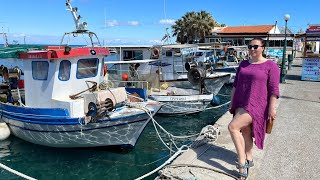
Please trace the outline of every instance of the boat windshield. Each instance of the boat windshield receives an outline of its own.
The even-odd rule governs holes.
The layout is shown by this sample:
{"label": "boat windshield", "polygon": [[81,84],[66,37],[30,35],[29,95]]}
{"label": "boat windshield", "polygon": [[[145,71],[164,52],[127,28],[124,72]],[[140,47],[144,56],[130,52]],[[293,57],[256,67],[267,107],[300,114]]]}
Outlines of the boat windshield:
{"label": "boat windshield", "polygon": [[196,52],[195,56],[199,57],[203,55],[203,52]]}

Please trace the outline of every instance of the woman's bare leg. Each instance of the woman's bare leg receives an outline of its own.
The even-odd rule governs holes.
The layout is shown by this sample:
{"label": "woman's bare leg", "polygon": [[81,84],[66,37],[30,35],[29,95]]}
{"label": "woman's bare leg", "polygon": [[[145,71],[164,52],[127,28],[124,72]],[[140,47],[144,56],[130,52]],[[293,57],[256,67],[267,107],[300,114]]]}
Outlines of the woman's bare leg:
{"label": "woman's bare leg", "polygon": [[230,134],[236,149],[238,156],[238,162],[240,165],[244,165],[246,161],[246,154],[245,147],[247,143],[240,131],[246,127],[250,126],[252,123],[252,119],[250,115],[242,108],[238,108],[234,117],[230,123],[228,127]]}
{"label": "woman's bare leg", "polygon": [[244,137],[245,146],[244,144],[245,149],[246,159],[251,161],[253,159],[252,156],[253,141],[252,134],[252,126],[250,125],[246,127],[241,130],[242,131],[243,139]]}

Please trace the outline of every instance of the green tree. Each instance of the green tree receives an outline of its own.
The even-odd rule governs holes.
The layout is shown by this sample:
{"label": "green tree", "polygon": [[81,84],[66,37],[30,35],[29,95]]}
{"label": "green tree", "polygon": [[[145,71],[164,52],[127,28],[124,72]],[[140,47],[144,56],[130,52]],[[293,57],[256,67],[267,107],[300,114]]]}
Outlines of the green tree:
{"label": "green tree", "polygon": [[190,42],[188,41],[200,40],[200,42],[204,42],[205,36],[209,35],[211,31],[215,26],[219,26],[219,25],[213,18],[210,13],[209,13],[205,11],[202,11],[198,12],[187,12],[182,18],[177,20],[174,25],[172,25],[173,32],[173,36],[177,37],[176,41],[183,44]]}

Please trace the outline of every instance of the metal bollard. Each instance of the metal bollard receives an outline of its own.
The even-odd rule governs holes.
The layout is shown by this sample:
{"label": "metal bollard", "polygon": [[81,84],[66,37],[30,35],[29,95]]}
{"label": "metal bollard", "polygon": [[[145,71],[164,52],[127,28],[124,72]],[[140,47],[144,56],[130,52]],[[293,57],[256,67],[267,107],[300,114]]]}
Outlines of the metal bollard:
{"label": "metal bollard", "polygon": [[292,54],[288,54],[288,70],[290,70],[293,62],[293,55]]}

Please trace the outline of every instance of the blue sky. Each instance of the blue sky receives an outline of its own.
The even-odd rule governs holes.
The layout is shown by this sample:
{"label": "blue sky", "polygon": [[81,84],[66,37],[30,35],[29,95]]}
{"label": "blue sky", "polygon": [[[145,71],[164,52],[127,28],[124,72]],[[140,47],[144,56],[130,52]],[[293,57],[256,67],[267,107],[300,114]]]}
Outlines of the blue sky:
{"label": "blue sky", "polygon": [[[320,24],[320,0],[314,0],[301,1],[295,0],[285,0],[281,1],[275,0],[264,1],[258,0],[249,0],[245,1],[233,0],[134,0],[71,0],[72,7],[78,7],[83,20],[88,22],[88,29],[97,33],[102,43],[113,45],[116,44],[155,44],[160,42],[165,33],[165,28],[170,27],[174,21],[180,18],[187,12],[204,10],[210,13],[217,22],[227,24],[228,26],[257,25],[274,24],[276,20],[279,29],[284,26],[284,22],[283,18],[284,14],[290,14],[291,18],[288,22],[288,26],[294,33],[301,29],[305,31],[309,24]],[[46,44],[59,44],[63,33],[75,30],[75,26],[70,12],[66,11],[65,0],[0,0],[1,4],[0,9],[0,24],[1,32],[5,32],[9,34],[9,43],[16,41],[23,44],[23,37],[25,37],[27,43]],[[3,44],[3,38],[0,38],[0,44]]]}

